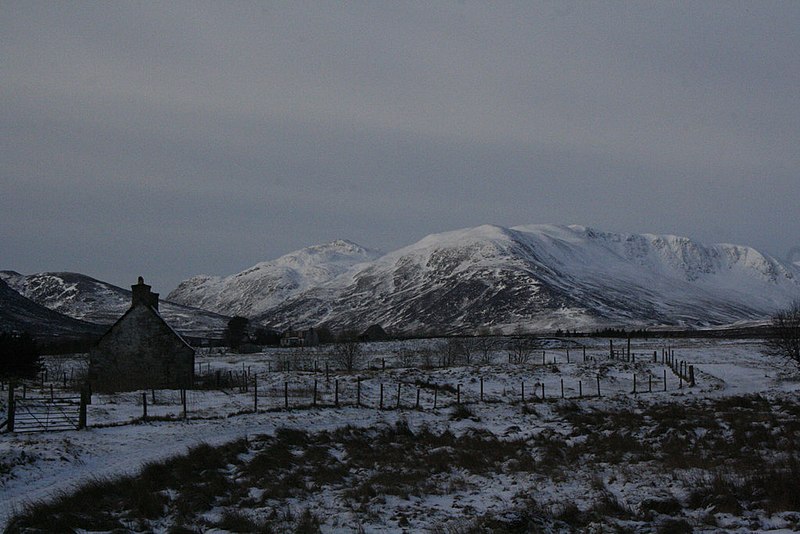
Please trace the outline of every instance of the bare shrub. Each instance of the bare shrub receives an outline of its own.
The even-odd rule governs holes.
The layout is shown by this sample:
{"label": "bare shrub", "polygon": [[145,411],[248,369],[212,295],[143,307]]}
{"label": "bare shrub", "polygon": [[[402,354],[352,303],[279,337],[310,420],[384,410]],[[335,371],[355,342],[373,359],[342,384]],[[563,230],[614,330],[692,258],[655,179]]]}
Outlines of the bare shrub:
{"label": "bare shrub", "polygon": [[477,354],[478,360],[481,364],[492,364],[494,352],[498,349],[499,345],[498,338],[487,336],[472,338],[472,342],[474,346],[474,349]]}
{"label": "bare shrub", "polygon": [[439,366],[444,368],[456,365],[461,357],[464,349],[461,340],[457,338],[448,338],[445,342],[437,344],[437,351],[439,355]]}
{"label": "bare shrub", "polygon": [[766,343],[767,351],[771,354],[786,358],[800,365],[800,300],[796,300],[789,308],[778,312],[772,317],[771,326]]}
{"label": "bare shrub", "polygon": [[359,342],[355,333],[350,332],[340,335],[336,343],[330,346],[328,353],[329,361],[337,368],[348,372],[352,372],[363,367],[366,360],[366,354],[364,353],[362,344]]}
{"label": "bare shrub", "polygon": [[419,359],[419,355],[418,352],[409,348],[402,348],[396,352],[396,356],[397,360],[402,367],[414,367]]}
{"label": "bare shrub", "polygon": [[508,351],[511,363],[520,364],[525,364],[529,362],[533,355],[536,348],[536,343],[531,339],[527,337],[515,337],[510,342],[508,346]]}

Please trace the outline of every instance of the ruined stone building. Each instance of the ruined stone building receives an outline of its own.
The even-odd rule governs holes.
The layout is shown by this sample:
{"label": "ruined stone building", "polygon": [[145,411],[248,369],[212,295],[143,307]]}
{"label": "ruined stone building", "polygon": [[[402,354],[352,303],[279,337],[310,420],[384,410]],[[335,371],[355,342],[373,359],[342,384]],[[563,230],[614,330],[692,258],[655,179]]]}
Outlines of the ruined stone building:
{"label": "ruined stone building", "polygon": [[125,391],[156,388],[182,388],[190,386],[193,380],[195,351],[186,341],[167,324],[158,311],[158,294],[150,292],[151,286],[145,284],[140,276],[137,284],[132,286],[132,304],[126,313],[104,334],[90,353],[89,378],[94,391]]}

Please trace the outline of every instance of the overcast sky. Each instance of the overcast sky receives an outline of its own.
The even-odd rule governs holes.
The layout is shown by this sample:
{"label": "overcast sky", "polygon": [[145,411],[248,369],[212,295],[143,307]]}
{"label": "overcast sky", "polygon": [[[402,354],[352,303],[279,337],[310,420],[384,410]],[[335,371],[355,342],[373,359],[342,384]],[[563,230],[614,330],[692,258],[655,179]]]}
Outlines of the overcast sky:
{"label": "overcast sky", "polygon": [[303,247],[342,238],[386,251],[415,242],[426,234],[489,223],[507,226],[536,223],[581,224],[624,233],[673,233],[708,242],[743,243],[784,259],[800,238],[800,2],[473,2],[43,2],[2,0],[0,14],[0,267],[26,273],[70,269],[127,287],[141,274],[164,295],[191,274],[233,274],[251,265]]}

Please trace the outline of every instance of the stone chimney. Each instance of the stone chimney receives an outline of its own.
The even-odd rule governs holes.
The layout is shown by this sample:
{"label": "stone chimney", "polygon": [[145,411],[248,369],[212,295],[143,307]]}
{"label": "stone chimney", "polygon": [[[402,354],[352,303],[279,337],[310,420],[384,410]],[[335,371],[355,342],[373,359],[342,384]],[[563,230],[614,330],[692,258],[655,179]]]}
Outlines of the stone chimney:
{"label": "stone chimney", "polygon": [[159,294],[151,292],[151,286],[144,283],[143,277],[139,275],[137,284],[131,286],[132,292],[132,306],[139,304],[147,305],[152,307],[156,310],[158,310],[158,306]]}

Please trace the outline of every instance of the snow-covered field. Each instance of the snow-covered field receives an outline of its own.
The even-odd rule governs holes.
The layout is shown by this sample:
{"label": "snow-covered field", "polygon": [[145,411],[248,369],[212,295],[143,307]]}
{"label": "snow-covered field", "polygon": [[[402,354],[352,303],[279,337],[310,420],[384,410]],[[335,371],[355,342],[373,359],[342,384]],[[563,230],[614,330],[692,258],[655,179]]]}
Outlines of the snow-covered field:
{"label": "snow-covered field", "polygon": [[[196,359],[200,372],[216,379],[236,381],[243,373],[252,378],[246,392],[237,387],[188,391],[185,421],[179,392],[165,390],[94,396],[88,410],[89,430],[0,435],[0,523],[4,524],[27,503],[51,498],[93,479],[134,474],[146,463],[167,459],[201,443],[220,445],[244,437],[254,442],[283,428],[299,429],[313,435],[350,426],[375,431],[395,428],[399,420],[413,433],[450,431],[458,437],[478,429],[525,446],[539,467],[556,461],[548,447],[555,444],[577,452],[582,443],[616,432],[604,424],[618,417],[642,417],[640,428],[626,429],[622,436],[656,455],[666,436],[680,428],[661,427],[655,416],[665,407],[682,406],[690,413],[715,412],[727,399],[759,393],[770,415],[780,419],[782,403],[793,402],[800,385],[792,365],[763,356],[757,342],[706,340],[633,340],[634,362],[609,358],[608,339],[579,339],[569,343],[547,342],[543,348],[530,352],[525,363],[509,363],[508,348],[493,351],[489,363],[477,363],[477,353],[469,365],[426,368],[425,363],[438,364],[446,342],[439,340],[367,344],[368,368],[352,373],[326,372],[324,351],[280,349],[256,355],[202,354]],[[636,512],[646,499],[669,498],[687,501],[698,478],[710,473],[684,459],[671,469],[649,457],[622,461],[603,457],[612,451],[594,451],[591,462],[576,462],[567,472],[549,473],[504,467],[495,472],[478,474],[457,466],[439,481],[439,490],[416,496],[380,495],[354,508],[343,488],[330,487],[269,505],[314,510],[323,530],[414,531],[429,528],[450,531],[487,515],[504,517],[532,505],[555,516],[595,507],[600,495]],[[792,531],[800,524],[800,514],[747,508],[739,514],[709,506],[702,517],[696,510],[676,514],[697,530]],[[677,359],[694,366],[696,385],[691,388],[661,361],[667,346]],[[640,512],[611,521],[636,531],[652,531]],[[49,360],[55,377],[84,365],[79,358]],[[149,421],[141,422],[143,393],[147,397]],[[27,396],[49,395],[49,385],[42,391],[31,385]],[[693,429],[698,437],[710,432],[708,424]],[[461,416],[454,406],[459,399],[468,408]],[[221,509],[204,517],[212,526]],[[624,348],[623,340],[615,340],[615,350]],[[312,405],[316,380],[317,406]],[[293,370],[282,370],[288,360]],[[258,411],[253,413],[256,394]]]}

